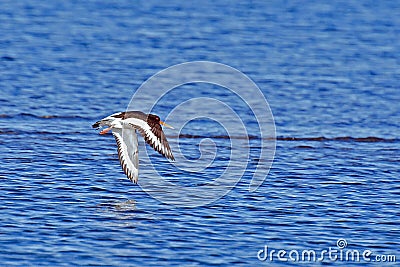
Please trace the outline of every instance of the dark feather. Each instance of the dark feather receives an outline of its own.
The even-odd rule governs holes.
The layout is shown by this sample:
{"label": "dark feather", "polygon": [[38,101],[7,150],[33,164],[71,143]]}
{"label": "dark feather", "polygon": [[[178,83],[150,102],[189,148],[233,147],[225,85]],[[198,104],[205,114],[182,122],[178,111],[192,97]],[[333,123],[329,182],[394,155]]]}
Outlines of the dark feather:
{"label": "dark feather", "polygon": [[[160,118],[156,115],[152,114],[148,114],[147,121],[153,133],[157,138],[162,145],[166,148],[166,151],[171,151],[170,147],[164,133],[160,124]],[[162,150],[158,150],[155,146],[155,145],[150,143],[150,140],[146,140],[146,138],[145,137],[146,142],[152,146],[155,150],[162,154],[166,157],[172,160],[174,160],[172,153],[165,155],[163,154]]]}
{"label": "dark feather", "polygon": [[100,121],[98,121],[92,125],[92,128],[96,128],[96,129],[100,127]]}

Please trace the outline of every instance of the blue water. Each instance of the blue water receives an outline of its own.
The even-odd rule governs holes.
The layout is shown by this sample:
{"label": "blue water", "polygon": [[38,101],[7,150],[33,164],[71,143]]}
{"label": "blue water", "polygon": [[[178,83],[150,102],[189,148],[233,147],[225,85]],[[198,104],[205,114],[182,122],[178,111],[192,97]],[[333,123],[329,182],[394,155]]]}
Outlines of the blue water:
{"label": "blue water", "polygon": [[[376,255],[395,255],[400,262],[400,4],[396,1],[336,1],[332,3],[317,1],[251,1],[233,4],[229,1],[186,3],[179,1],[5,1],[0,4],[0,148],[1,169],[0,262],[2,266],[63,266],[90,265],[113,266],[212,266],[251,266],[271,264],[257,260],[257,252],[267,246],[273,249],[310,249],[321,250],[336,246],[337,238],[345,238],[350,249],[370,250]],[[266,180],[256,192],[248,192],[252,172],[263,159],[258,158],[263,141],[252,131],[250,144],[232,148],[223,126],[205,119],[192,120],[180,133],[165,130],[175,155],[178,145],[188,159],[198,159],[201,155],[198,145],[206,136],[214,140],[217,155],[211,166],[203,172],[181,172],[140,142],[140,151],[148,150],[159,172],[177,183],[192,187],[212,179],[226,168],[231,154],[251,150],[247,171],[235,188],[222,198],[204,206],[189,208],[168,205],[157,200],[126,178],[119,165],[115,142],[111,135],[101,137],[91,127],[92,123],[113,112],[125,110],[135,90],[152,75],[172,65],[195,60],[214,61],[232,66],[250,77],[259,87],[268,101],[275,119],[277,141],[275,159]],[[225,90],[204,85],[188,85],[199,89],[190,91],[193,97],[209,97],[223,100],[244,117],[245,125],[254,129],[248,108]],[[177,88],[155,110],[164,116],[179,103],[189,98],[184,88]],[[139,182],[157,179],[149,174],[150,165],[142,164]],[[355,264],[338,261],[342,266]],[[274,261],[275,266],[286,263]]]}

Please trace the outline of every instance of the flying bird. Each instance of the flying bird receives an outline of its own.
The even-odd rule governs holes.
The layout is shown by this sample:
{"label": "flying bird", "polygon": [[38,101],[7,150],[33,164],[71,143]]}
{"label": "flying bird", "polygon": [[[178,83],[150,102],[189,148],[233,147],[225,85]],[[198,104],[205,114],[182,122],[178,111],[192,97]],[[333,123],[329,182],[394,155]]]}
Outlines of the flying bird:
{"label": "flying bird", "polygon": [[119,112],[106,117],[92,125],[92,127],[97,129],[103,126],[108,126],[104,130],[100,131],[100,134],[105,134],[111,130],[117,144],[119,160],[124,172],[132,182],[137,183],[138,179],[139,162],[138,157],[138,140],[136,132],[137,131],[142,135],[144,139],[152,148],[165,157],[174,161],[174,157],[164,133],[160,125],[173,129],[173,127],[160,120],[159,116],[152,114],[146,114],[140,111],[128,111],[126,112]]}

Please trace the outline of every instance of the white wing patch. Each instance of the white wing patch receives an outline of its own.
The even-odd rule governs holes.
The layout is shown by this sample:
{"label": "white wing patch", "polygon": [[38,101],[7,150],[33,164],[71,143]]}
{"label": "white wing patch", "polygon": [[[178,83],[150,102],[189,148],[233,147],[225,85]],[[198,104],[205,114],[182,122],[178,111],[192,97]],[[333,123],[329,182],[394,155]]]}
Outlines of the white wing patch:
{"label": "white wing patch", "polygon": [[112,130],[117,144],[120,163],[124,172],[127,176],[132,182],[137,183],[138,179],[139,162],[138,159],[138,141],[136,131],[135,129],[129,129],[113,128]]}
{"label": "white wing patch", "polygon": [[137,129],[143,136],[148,143],[158,152],[164,156],[168,158],[173,160],[174,158],[171,150],[165,137],[161,131],[162,136],[158,137],[152,132],[151,128],[147,123],[147,122],[140,119],[134,118],[129,118],[125,119],[120,122],[126,130],[128,126],[129,127],[133,129]]}

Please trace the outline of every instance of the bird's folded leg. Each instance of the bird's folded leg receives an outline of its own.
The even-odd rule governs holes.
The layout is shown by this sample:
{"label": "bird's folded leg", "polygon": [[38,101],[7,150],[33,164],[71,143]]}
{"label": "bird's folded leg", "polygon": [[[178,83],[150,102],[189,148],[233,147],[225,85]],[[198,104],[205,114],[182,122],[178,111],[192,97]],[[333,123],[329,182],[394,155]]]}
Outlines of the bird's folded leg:
{"label": "bird's folded leg", "polygon": [[108,133],[111,129],[111,127],[107,128],[101,131],[99,134],[103,135]]}

